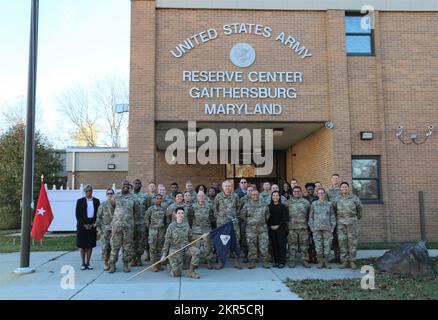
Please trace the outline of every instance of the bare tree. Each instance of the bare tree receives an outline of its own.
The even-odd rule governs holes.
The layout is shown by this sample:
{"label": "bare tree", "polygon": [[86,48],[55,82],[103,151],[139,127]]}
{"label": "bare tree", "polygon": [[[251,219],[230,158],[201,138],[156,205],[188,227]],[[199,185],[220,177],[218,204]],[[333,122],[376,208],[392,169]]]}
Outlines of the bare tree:
{"label": "bare tree", "polygon": [[121,138],[123,129],[127,127],[127,117],[125,113],[116,113],[115,108],[118,103],[127,102],[128,100],[128,83],[115,74],[96,80],[93,90],[93,98],[99,111],[103,117],[105,129],[104,131],[108,133],[112,147],[121,147]]}
{"label": "bare tree", "polygon": [[[15,126],[19,124],[25,124],[26,120],[26,114],[27,110],[26,99],[24,96],[19,96],[12,100],[4,102],[1,107],[0,120],[1,125],[5,127],[10,127]],[[36,120],[36,124],[39,126],[41,118],[41,112],[42,112],[40,103],[37,101],[35,114]]]}
{"label": "bare tree", "polygon": [[75,125],[75,130],[72,134],[72,138],[80,145],[96,147],[98,143],[98,136],[99,132],[97,124],[98,117],[92,100],[90,97],[90,90],[82,84],[68,87],[57,96],[58,105],[58,110],[70,120]]}

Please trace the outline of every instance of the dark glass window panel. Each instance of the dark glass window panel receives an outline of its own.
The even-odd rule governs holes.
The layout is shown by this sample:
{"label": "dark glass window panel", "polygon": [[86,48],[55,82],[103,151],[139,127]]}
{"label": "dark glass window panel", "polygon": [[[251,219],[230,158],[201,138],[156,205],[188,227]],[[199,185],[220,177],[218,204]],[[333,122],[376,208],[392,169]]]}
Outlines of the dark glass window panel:
{"label": "dark glass window panel", "polygon": [[378,173],[378,160],[376,159],[354,159],[353,162],[353,178],[379,178]]}
{"label": "dark glass window panel", "polygon": [[371,36],[346,36],[346,47],[347,53],[360,54],[370,54],[372,53],[371,40]]}
{"label": "dark glass window panel", "polygon": [[365,199],[378,200],[379,198],[378,181],[376,180],[353,180],[353,193],[359,197],[361,199]]}
{"label": "dark glass window panel", "polygon": [[346,33],[366,33],[371,34],[370,21],[369,17],[365,16],[364,17],[360,16],[346,16],[345,19],[345,27]]}

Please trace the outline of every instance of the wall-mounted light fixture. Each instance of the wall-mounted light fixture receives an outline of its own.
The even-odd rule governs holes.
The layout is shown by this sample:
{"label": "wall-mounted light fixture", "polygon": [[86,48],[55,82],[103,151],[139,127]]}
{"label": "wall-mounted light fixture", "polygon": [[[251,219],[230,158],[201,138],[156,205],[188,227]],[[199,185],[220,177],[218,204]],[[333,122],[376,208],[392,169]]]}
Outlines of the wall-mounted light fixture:
{"label": "wall-mounted light fixture", "polygon": [[370,131],[364,131],[360,133],[361,140],[373,140],[374,138],[374,133]]}
{"label": "wall-mounted light fixture", "polygon": [[116,165],[114,164],[107,164],[107,169],[110,170],[115,170],[116,169]]}
{"label": "wall-mounted light fixture", "polygon": [[409,139],[410,137],[410,141],[405,141],[402,136],[405,131],[404,127],[400,126],[398,127],[396,132],[396,136],[403,144],[408,145],[412,144],[413,143],[417,145],[423,144],[432,135],[433,131],[433,126],[429,125],[427,129],[428,130],[423,139],[422,140],[418,140],[418,136],[415,132],[410,134]]}

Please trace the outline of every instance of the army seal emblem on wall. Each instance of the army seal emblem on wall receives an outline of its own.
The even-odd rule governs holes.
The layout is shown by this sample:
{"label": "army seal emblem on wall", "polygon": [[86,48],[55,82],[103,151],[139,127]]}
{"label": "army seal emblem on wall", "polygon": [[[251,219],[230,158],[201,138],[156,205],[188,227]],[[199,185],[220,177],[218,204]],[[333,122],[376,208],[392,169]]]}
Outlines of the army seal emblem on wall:
{"label": "army seal emblem on wall", "polygon": [[230,58],[233,64],[238,67],[243,68],[249,67],[250,66],[254,63],[256,58],[256,54],[254,48],[250,45],[246,43],[239,43],[235,45],[234,45],[230,52]]}

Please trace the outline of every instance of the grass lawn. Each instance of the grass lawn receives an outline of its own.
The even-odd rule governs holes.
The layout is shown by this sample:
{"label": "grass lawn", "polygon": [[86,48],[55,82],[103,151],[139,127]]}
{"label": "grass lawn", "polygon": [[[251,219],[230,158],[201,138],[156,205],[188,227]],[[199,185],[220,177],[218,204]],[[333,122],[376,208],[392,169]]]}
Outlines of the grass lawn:
{"label": "grass lawn", "polygon": [[[415,277],[407,275],[393,275],[375,270],[375,290],[363,290],[360,285],[361,279],[332,280],[328,281],[318,280],[306,280],[298,281],[286,280],[287,285],[291,291],[296,293],[305,300],[414,300],[418,299],[423,300],[438,300],[438,275],[426,277]],[[359,268],[364,265],[371,265],[376,266],[376,259],[365,259],[356,261]],[[438,263],[438,258],[435,258],[433,262]],[[338,267],[334,263],[332,267]]]}
{"label": "grass lawn", "polygon": [[[76,249],[76,235],[66,235],[68,236],[49,237],[45,237],[42,242],[42,244],[38,241],[31,240],[31,251],[35,252],[38,251],[70,251]],[[16,252],[20,251],[20,236],[14,236],[0,235],[0,253],[7,253]]]}

